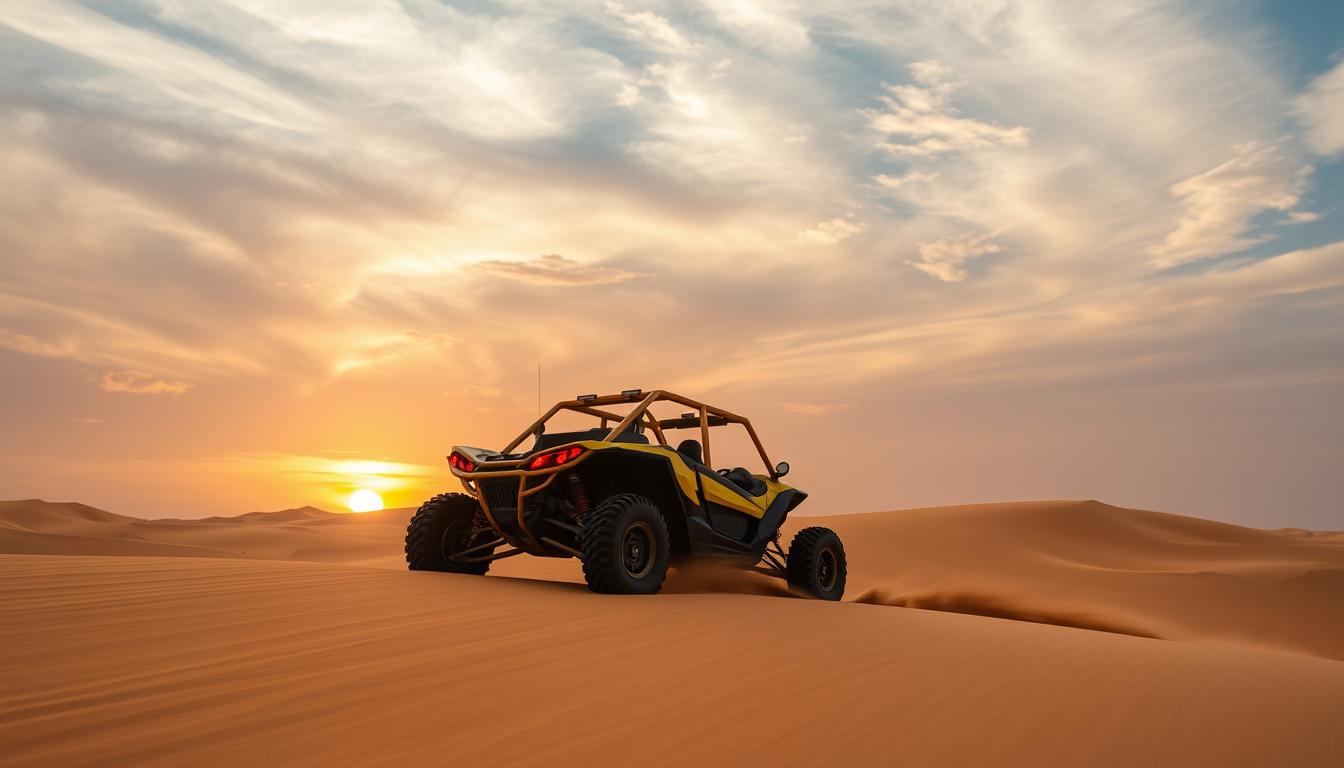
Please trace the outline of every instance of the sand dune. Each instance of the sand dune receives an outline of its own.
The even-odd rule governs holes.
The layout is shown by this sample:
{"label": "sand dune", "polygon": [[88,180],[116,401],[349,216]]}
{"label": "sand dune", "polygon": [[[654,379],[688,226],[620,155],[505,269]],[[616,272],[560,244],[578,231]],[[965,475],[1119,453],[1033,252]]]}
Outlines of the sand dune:
{"label": "sand dune", "polygon": [[577,584],[380,570],[341,565],[196,558],[0,556],[0,659],[0,764],[555,764],[1189,766],[1339,766],[1344,760],[1339,714],[1344,708],[1344,664],[1297,655],[1149,640],[1108,633],[937,612],[727,594],[672,594],[655,597],[595,597]]}
{"label": "sand dune", "polygon": [[404,571],[400,550],[407,510],[339,516],[311,508],[198,520],[139,520],[76,504],[0,501],[0,765],[349,763],[910,765],[1344,765],[1344,591],[1344,536],[1330,532],[1264,531],[1089,502],[1040,502],[967,506],[795,520],[792,527],[822,522],[841,531],[851,562],[849,601],[838,605],[793,598],[769,577],[705,567],[677,570],[657,597],[596,597],[583,588],[575,560],[519,558],[501,561],[487,578]]}
{"label": "sand dune", "polygon": [[831,518],[829,523],[843,534],[854,567],[848,599],[888,605],[927,608],[1096,628],[1149,637],[1262,647],[1344,660],[1344,537],[1259,530],[1193,518],[1117,507],[1093,502],[1033,502],[922,509]]}
{"label": "sand dune", "polygon": [[399,554],[409,510],[389,510],[368,515],[340,515],[309,507],[266,513],[252,513],[236,517],[147,520],[104,512],[81,504],[28,501],[0,501],[0,553],[31,554],[144,555],[189,556],[347,562]]}
{"label": "sand dune", "polygon": [[[1344,537],[1330,532],[1270,531],[1089,502],[1031,502],[959,506],[795,520],[790,528],[823,523],[841,532],[851,561],[847,600],[1073,626],[1154,638],[1240,645],[1344,659]],[[408,509],[359,515],[335,514],[312,508],[198,520],[139,520],[80,505],[32,501],[0,502],[0,553],[202,556],[355,563],[397,569],[404,568],[401,549]],[[782,595],[779,582],[765,577],[703,569],[673,576],[669,592],[735,592]],[[576,561],[515,558],[496,563],[494,574],[581,581]]]}

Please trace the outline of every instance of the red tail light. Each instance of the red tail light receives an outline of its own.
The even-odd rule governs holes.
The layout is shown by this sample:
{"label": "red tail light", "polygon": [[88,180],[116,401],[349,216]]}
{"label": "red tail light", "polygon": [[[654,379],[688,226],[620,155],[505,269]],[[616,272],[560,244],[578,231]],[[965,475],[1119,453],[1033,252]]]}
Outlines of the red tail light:
{"label": "red tail light", "polygon": [[586,449],[581,446],[575,445],[534,456],[527,464],[527,470],[535,470],[564,465],[581,455]]}
{"label": "red tail light", "polygon": [[473,472],[476,468],[476,464],[461,454],[454,451],[449,457],[448,461],[452,467],[464,472]]}

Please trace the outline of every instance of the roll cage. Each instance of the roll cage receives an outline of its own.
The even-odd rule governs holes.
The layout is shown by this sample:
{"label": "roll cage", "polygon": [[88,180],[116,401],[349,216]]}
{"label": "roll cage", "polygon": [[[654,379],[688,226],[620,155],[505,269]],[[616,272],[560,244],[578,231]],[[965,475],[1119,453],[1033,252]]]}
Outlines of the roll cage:
{"label": "roll cage", "polygon": [[[675,448],[668,443],[664,430],[699,428],[704,465],[713,466],[709,428],[737,424],[742,425],[751,439],[765,468],[765,474],[773,479],[777,474],[756,432],[747,418],[687,397],[662,390],[644,393],[640,390],[626,390],[619,394],[605,395],[584,395],[572,400],[558,402],[507,445],[500,453],[508,456],[529,437],[544,434],[545,424],[559,412],[568,411],[592,416],[601,420],[600,429],[607,430],[605,436],[596,439],[611,442],[631,429],[648,428],[662,447]],[[659,402],[675,403],[694,410],[676,417],[660,419],[651,412],[650,407]],[[626,406],[631,404],[635,406],[624,414],[608,410],[613,406]]]}

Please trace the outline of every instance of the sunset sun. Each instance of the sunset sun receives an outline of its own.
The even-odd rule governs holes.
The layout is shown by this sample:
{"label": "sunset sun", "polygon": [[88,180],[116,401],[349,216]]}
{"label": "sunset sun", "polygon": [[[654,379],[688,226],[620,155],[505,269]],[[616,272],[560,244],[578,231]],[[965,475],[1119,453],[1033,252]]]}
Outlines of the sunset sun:
{"label": "sunset sun", "polygon": [[353,512],[358,513],[377,511],[383,509],[383,501],[379,494],[369,489],[360,489],[352,493],[348,500],[349,509]]}

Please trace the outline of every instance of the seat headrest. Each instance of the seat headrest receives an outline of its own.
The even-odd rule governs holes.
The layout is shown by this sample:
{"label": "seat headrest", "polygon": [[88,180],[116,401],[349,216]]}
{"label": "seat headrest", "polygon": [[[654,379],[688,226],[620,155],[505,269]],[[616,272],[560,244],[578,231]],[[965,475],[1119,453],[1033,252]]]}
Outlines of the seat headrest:
{"label": "seat headrest", "polygon": [[688,439],[679,443],[676,450],[684,456],[697,463],[702,463],[702,447],[698,440],[692,439]]}

